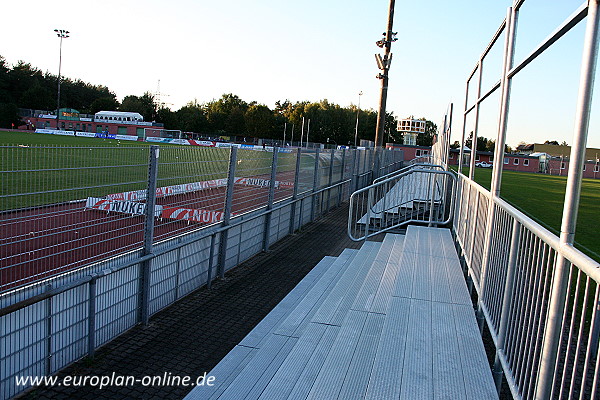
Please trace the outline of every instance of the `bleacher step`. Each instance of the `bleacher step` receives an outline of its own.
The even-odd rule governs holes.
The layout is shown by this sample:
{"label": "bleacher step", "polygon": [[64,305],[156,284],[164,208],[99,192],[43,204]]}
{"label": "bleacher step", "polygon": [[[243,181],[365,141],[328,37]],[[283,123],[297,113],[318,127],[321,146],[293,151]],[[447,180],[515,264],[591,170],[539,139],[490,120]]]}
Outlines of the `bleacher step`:
{"label": "bleacher step", "polygon": [[497,396],[462,273],[449,231],[445,229],[409,226],[406,236],[388,234],[382,243],[365,242],[359,251],[345,251],[340,257],[326,260],[300,284],[266,318],[272,320],[259,325],[210,372],[220,381],[217,389],[195,388],[186,399],[319,399],[460,398],[493,399]]}

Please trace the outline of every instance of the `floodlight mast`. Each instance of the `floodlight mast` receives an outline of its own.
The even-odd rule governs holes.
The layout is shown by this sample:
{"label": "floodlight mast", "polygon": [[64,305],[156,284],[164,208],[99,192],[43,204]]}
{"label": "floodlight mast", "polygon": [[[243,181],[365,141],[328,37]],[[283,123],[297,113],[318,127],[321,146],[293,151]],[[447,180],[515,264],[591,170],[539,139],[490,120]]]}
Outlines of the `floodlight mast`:
{"label": "floodlight mast", "polygon": [[54,31],[60,39],[59,52],[59,65],[58,76],[57,105],[56,128],[59,131],[60,108],[60,91],[61,75],[62,53],[62,42],[64,38],[68,38],[70,32],[66,30],[60,29],[54,29]]}
{"label": "floodlight mast", "polygon": [[377,46],[384,49],[384,54],[383,59],[378,53],[376,56],[377,63],[382,72],[377,75],[377,78],[381,80],[380,98],[375,139],[375,147],[382,147],[383,143],[386,108],[388,84],[389,78],[388,74],[390,67],[392,58],[391,47],[392,42],[398,41],[396,37],[397,33],[392,31],[393,27],[393,23],[395,0],[390,0],[389,9],[387,31],[383,33],[383,38],[376,42]]}

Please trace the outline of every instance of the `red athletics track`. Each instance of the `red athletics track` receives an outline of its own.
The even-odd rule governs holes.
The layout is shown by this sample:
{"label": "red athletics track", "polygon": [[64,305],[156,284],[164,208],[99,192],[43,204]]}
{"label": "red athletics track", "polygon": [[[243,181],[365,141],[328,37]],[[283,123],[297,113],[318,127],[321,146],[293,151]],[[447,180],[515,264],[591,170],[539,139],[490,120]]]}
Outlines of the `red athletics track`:
{"label": "red athletics track", "polygon": [[[75,203],[55,205],[22,211],[7,212],[0,214],[0,292],[45,278],[132,250],[141,246],[143,238],[144,217],[85,208],[85,201]],[[225,187],[206,189],[196,192],[158,198],[157,203],[165,206],[216,211],[222,211],[224,205]],[[233,199],[232,212],[238,214],[267,205],[269,188],[235,185]],[[160,240],[196,229],[201,223],[159,218],[155,220],[155,240]],[[284,188],[275,190],[275,201],[292,196],[293,188]]]}

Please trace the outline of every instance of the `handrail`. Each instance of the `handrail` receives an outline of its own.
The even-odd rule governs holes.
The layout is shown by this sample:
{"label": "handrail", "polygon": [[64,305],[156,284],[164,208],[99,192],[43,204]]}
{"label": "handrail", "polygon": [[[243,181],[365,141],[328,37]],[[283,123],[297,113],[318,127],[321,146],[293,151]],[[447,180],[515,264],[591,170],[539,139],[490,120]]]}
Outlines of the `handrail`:
{"label": "handrail", "polygon": [[399,170],[391,172],[380,177],[375,179],[373,182],[373,184],[380,182],[385,179],[399,175],[411,169],[418,167],[428,167],[426,166],[444,169],[443,166],[435,164],[427,163],[423,163],[421,164],[412,164],[405,167]]}
{"label": "handrail", "polygon": [[[392,176],[359,190],[355,191],[350,197],[349,213],[347,229],[349,238],[354,241],[360,241],[372,236],[395,229],[399,227],[410,223],[447,224],[452,220],[453,212],[453,202],[455,189],[456,177],[452,172],[441,170],[418,168],[414,167],[398,175]],[[452,192],[450,198],[451,203],[449,210],[448,217],[443,220],[433,219],[432,211],[434,208],[434,203],[437,203],[434,186],[437,182],[429,178],[430,187],[427,191],[428,198],[424,199],[404,199],[402,202],[386,204],[386,195],[379,201],[383,201],[383,205],[379,211],[374,209],[376,203],[374,199],[374,194],[376,190],[390,183],[398,184],[403,178],[417,173],[422,174],[427,174],[436,176],[443,175],[449,176],[452,186]],[[370,232],[372,215],[383,214],[392,209],[399,208],[405,204],[414,202],[418,201],[428,205],[429,216],[427,220],[411,217],[396,223],[386,226],[380,227],[372,232]],[[365,223],[365,235],[357,237],[353,234],[353,227],[355,217],[355,213],[358,209],[357,204],[359,196],[366,194],[367,199],[366,212],[359,221],[366,217]],[[439,202],[441,207],[445,206],[446,200],[445,193],[442,192]],[[438,165],[433,165],[437,168],[443,168]]]}

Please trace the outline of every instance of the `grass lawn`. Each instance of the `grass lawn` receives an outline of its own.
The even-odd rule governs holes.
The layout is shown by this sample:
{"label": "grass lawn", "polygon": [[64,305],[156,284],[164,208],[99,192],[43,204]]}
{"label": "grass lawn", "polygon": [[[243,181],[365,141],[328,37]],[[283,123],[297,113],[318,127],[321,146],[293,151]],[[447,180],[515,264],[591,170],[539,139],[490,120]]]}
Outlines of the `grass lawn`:
{"label": "grass lawn", "polygon": [[[558,235],[560,230],[567,177],[541,174],[537,174],[508,171],[503,171],[502,176],[501,197],[520,210],[537,221],[551,231]],[[600,262],[600,240],[598,236],[598,228],[600,224],[600,180],[584,179],[582,185],[576,235],[576,244],[589,255]],[[476,168],[474,180],[489,190],[490,186],[492,169]],[[468,167],[462,172],[468,175]]]}
{"label": "grass lawn", "polygon": [[[110,194],[147,188],[149,148],[153,143],[32,133],[0,131],[0,210],[6,210],[78,200],[90,197],[101,197]],[[227,177],[230,149],[162,144],[155,144],[160,147],[158,175],[158,187],[223,178]],[[269,176],[273,154],[268,152],[239,149],[235,176]],[[278,172],[295,171],[295,154],[280,153]]]}

